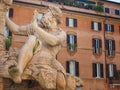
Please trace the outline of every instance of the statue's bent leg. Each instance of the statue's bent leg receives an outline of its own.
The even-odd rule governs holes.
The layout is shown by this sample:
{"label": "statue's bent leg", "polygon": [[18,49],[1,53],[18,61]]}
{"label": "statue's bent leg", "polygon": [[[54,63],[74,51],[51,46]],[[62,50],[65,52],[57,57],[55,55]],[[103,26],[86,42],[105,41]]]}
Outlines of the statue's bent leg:
{"label": "statue's bent leg", "polygon": [[58,71],[57,74],[57,78],[56,82],[57,86],[57,90],[66,90],[66,83],[65,76],[62,72]]}
{"label": "statue's bent leg", "polygon": [[15,66],[10,66],[8,72],[9,70],[9,73],[11,77],[15,83],[20,83],[21,81],[21,76],[26,66],[31,59],[33,55],[33,49],[36,43],[36,37],[32,35],[30,35],[27,40],[26,42],[21,49],[18,57],[18,66],[13,65]]}
{"label": "statue's bent leg", "polygon": [[20,53],[18,59],[18,67],[20,71],[20,73],[23,73],[23,71],[28,63],[31,59],[33,55],[33,50],[35,46],[36,42],[36,37],[32,35],[30,35],[27,40],[23,47],[21,48]]}

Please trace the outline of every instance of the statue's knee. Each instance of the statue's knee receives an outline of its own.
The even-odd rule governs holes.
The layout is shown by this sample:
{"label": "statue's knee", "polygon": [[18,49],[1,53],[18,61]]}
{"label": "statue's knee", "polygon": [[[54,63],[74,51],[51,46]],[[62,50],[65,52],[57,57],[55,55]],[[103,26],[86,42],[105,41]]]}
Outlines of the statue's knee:
{"label": "statue's knee", "polygon": [[66,84],[66,82],[64,74],[60,72],[58,72],[57,77],[57,83],[56,81],[57,85],[57,89],[60,90],[65,90]]}

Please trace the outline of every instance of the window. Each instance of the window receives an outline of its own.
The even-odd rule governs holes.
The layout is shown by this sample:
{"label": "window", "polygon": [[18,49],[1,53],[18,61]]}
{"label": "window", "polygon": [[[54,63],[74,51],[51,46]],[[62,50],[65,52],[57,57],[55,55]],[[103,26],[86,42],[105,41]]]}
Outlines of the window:
{"label": "window", "polygon": [[107,41],[106,39],[106,52],[108,56],[115,56],[115,40],[108,39]]}
{"label": "window", "polygon": [[73,27],[77,27],[77,19],[70,18],[66,18],[66,26]]}
{"label": "window", "polygon": [[71,60],[72,61],[67,61],[66,64],[66,71],[71,74],[75,76],[79,76],[79,62]]}
{"label": "window", "polygon": [[93,77],[99,78],[103,78],[103,64],[98,63],[94,63],[92,64],[93,72]]}
{"label": "window", "polygon": [[110,13],[110,9],[109,8],[105,8],[105,13]]}
{"label": "window", "polygon": [[43,15],[43,13],[39,13],[37,17],[37,22],[41,22],[40,21]]}
{"label": "window", "polygon": [[6,26],[4,32],[4,37],[7,38],[10,36],[12,36],[12,33]]}
{"label": "window", "polygon": [[95,30],[96,31],[102,30],[101,29],[101,23],[100,22],[96,22],[92,21],[91,24],[91,29]]}
{"label": "window", "polygon": [[67,47],[68,51],[76,51],[77,49],[77,36],[76,35],[68,34],[67,37]]}
{"label": "window", "polygon": [[114,25],[109,24],[105,24],[105,31],[110,32],[114,32]]}
{"label": "window", "polygon": [[13,16],[13,8],[10,8],[9,11],[9,17],[12,18]]}
{"label": "window", "polygon": [[107,68],[107,74],[106,74],[108,78],[110,78],[115,77],[116,71],[116,65],[114,64],[107,64],[106,70]]}
{"label": "window", "polygon": [[101,52],[102,47],[102,43],[100,39],[96,38],[93,38],[92,41],[93,53],[96,54],[100,54]]}
{"label": "window", "polygon": [[115,15],[120,15],[120,10],[115,9]]}

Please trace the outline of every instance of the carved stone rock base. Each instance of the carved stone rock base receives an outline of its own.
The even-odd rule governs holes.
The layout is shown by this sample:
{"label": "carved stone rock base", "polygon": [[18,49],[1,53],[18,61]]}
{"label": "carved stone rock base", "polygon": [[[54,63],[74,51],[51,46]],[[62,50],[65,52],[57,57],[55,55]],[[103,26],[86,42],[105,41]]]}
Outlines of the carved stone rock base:
{"label": "carved stone rock base", "polygon": [[23,83],[19,84],[15,84],[11,79],[4,78],[3,80],[4,84],[3,86],[3,90],[44,90],[40,88],[39,84],[35,81],[29,80],[25,80],[21,82]]}

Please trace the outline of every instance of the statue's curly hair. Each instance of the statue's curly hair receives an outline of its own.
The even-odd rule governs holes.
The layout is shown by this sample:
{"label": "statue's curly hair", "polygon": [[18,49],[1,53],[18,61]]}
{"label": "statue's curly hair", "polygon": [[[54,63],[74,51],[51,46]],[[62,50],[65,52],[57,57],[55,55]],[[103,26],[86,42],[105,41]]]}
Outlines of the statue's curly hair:
{"label": "statue's curly hair", "polygon": [[50,6],[48,7],[51,12],[53,15],[53,16],[57,17],[61,17],[62,16],[62,12],[59,7],[54,6]]}
{"label": "statue's curly hair", "polygon": [[50,25],[51,21],[51,20],[53,17],[56,18],[57,24],[60,24],[61,23],[61,19],[60,19],[62,15],[62,10],[61,12],[60,8],[53,6],[49,6],[48,9],[49,12],[51,12],[51,16],[44,15],[40,21],[39,26],[43,28],[51,28],[51,23]]}

